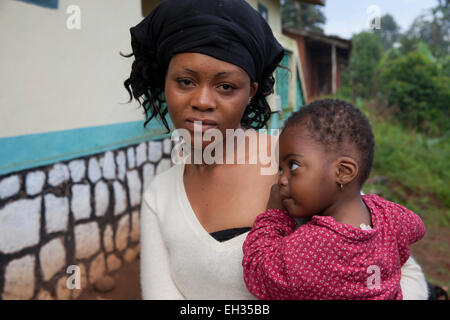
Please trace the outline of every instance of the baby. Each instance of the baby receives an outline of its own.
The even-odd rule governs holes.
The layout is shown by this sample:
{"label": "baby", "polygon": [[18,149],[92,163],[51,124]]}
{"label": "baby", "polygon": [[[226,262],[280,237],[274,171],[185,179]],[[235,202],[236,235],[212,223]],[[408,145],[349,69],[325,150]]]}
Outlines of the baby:
{"label": "baby", "polygon": [[[279,181],[272,188],[266,212],[258,216],[243,245],[244,256],[243,261],[244,279],[249,292],[261,299],[403,299],[400,284],[401,268],[410,255],[409,246],[424,237],[426,227],[418,216],[404,207],[373,194],[361,195],[360,190],[370,173],[374,152],[374,137],[368,120],[358,109],[343,101],[326,99],[313,102],[292,114],[286,122],[279,139]],[[307,218],[308,222],[297,228],[294,218]]]}

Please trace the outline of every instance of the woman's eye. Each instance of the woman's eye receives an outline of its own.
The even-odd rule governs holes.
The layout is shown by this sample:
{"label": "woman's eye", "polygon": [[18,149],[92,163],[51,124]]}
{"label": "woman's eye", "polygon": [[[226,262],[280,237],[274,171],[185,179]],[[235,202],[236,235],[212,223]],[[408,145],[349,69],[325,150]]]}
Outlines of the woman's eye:
{"label": "woman's eye", "polygon": [[280,166],[279,169],[279,175],[283,175],[283,170]]}
{"label": "woman's eye", "polygon": [[219,86],[223,91],[229,92],[235,89],[234,88],[232,85],[228,84],[223,84]]}
{"label": "woman's eye", "polygon": [[290,165],[290,170],[292,171],[296,170],[299,166],[299,165],[292,161],[288,164]]}
{"label": "woman's eye", "polygon": [[193,83],[193,82],[187,79],[181,79],[177,81],[179,82],[178,83],[182,86],[187,87],[192,85]]}

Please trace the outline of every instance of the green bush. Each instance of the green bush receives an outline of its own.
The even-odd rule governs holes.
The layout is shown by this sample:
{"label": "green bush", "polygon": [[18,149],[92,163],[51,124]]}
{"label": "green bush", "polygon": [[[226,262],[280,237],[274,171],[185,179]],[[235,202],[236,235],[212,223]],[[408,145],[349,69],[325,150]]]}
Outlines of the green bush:
{"label": "green bush", "polygon": [[369,32],[361,32],[353,36],[352,41],[352,49],[347,72],[343,74],[344,85],[352,88],[353,97],[361,96],[362,97],[370,97],[375,91],[374,86],[377,84],[373,81],[377,71],[377,67],[383,52],[382,44],[378,36]]}
{"label": "green bush", "polygon": [[394,59],[385,61],[381,67],[380,74],[380,84],[382,92],[388,97],[389,106],[396,106],[399,112],[395,115],[404,125],[410,128],[416,128],[426,133],[434,135],[439,135],[444,133],[450,129],[450,122],[447,120],[450,115],[450,77],[446,76],[441,66],[434,60],[422,53],[418,52],[412,52]]}

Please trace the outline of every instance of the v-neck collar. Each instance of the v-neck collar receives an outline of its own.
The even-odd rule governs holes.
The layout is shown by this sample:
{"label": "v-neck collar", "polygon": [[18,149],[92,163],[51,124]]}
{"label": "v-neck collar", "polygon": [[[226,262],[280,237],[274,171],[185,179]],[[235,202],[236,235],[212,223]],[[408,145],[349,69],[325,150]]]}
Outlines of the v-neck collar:
{"label": "v-neck collar", "polygon": [[247,232],[242,234],[228,240],[221,242],[215,239],[203,226],[198,219],[194,211],[188,198],[184,182],[185,161],[179,165],[177,180],[177,186],[179,197],[177,197],[184,216],[188,222],[189,225],[194,232],[202,242],[206,243],[210,246],[217,250],[224,250],[236,248],[236,244],[242,244],[242,237],[244,237],[249,233]]}

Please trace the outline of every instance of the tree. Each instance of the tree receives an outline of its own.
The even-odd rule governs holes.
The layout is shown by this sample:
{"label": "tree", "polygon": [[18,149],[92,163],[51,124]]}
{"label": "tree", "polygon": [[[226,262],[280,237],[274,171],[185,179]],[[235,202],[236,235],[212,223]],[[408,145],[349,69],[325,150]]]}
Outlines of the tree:
{"label": "tree", "polygon": [[326,21],[326,17],[322,11],[319,7],[314,5],[302,3],[292,0],[282,0],[281,3],[282,22],[284,27],[291,27],[308,30],[308,31],[319,32],[323,33],[323,28],[322,28]]}
{"label": "tree", "polygon": [[297,17],[297,13],[295,4],[293,0],[282,0],[281,3],[281,7],[282,23],[284,27],[296,27],[298,26]]}
{"label": "tree", "polygon": [[447,119],[450,115],[450,110],[447,105],[450,100],[450,77],[446,76],[436,59],[428,52],[424,42],[419,46],[420,50],[403,55],[398,58],[386,62],[381,71],[380,81],[381,89],[389,99],[389,105],[398,107],[400,112],[396,113],[396,117],[406,126],[418,129],[429,134],[442,134],[450,129],[450,124]]}
{"label": "tree", "polygon": [[354,97],[360,96],[361,97],[371,97],[375,92],[377,68],[383,53],[382,44],[378,36],[370,32],[364,31],[354,35],[352,39],[353,45],[348,67],[348,84],[353,90]]}
{"label": "tree", "polygon": [[[442,57],[450,54],[450,0],[439,0],[438,6],[419,16],[414,20],[402,42],[409,44],[417,42],[416,40],[421,39],[429,45],[434,56],[438,57]],[[411,49],[410,45],[407,49]]]}
{"label": "tree", "polygon": [[380,39],[383,45],[383,49],[386,50],[392,47],[394,43],[398,41],[400,34],[400,28],[396,22],[393,16],[389,14],[386,14],[381,17],[380,22],[381,29],[373,29],[374,34],[376,34]]}

